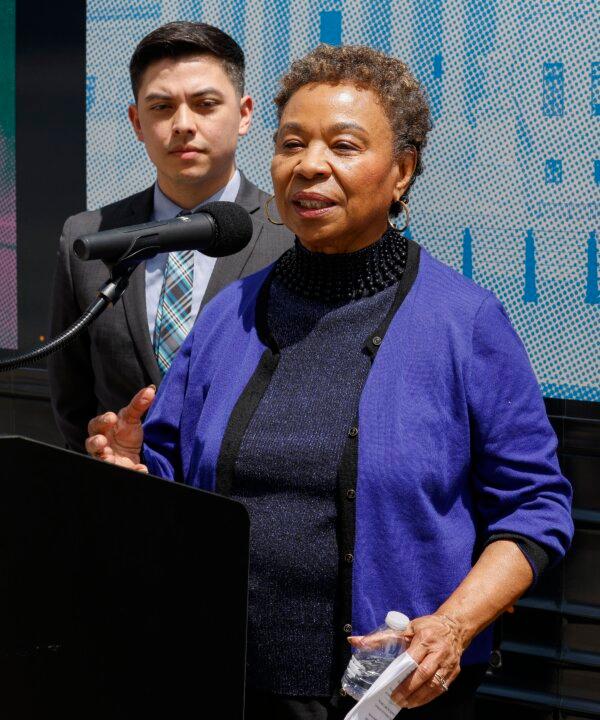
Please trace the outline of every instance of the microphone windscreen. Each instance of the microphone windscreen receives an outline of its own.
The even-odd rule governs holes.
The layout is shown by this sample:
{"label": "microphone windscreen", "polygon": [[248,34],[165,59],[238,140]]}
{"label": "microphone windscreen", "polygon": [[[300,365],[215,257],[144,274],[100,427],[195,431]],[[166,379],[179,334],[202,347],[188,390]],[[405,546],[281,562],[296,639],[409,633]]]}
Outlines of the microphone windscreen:
{"label": "microphone windscreen", "polygon": [[199,212],[208,214],[214,219],[217,230],[210,245],[202,250],[203,254],[213,257],[221,257],[235,254],[244,248],[251,240],[253,229],[251,218],[247,211],[235,202],[217,201],[201,206]]}

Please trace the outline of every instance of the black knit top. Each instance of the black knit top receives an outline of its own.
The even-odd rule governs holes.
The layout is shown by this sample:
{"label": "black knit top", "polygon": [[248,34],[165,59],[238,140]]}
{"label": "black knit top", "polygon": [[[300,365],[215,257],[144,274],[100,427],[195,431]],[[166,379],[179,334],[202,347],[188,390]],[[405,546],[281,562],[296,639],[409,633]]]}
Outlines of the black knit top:
{"label": "black knit top", "polygon": [[338,572],[337,514],[335,496],[338,467],[348,432],[355,422],[359,399],[370,368],[370,360],[361,350],[367,336],[378,327],[391,305],[406,262],[407,242],[392,228],[378,242],[364,250],[342,256],[307,252],[299,243],[278,260],[270,290],[267,313],[269,329],[279,349],[279,361],[268,386],[248,426],[239,451],[231,496],[244,502],[251,517],[251,553],[247,685],[286,695],[329,695],[340,678],[333,676],[335,664],[335,612]]}

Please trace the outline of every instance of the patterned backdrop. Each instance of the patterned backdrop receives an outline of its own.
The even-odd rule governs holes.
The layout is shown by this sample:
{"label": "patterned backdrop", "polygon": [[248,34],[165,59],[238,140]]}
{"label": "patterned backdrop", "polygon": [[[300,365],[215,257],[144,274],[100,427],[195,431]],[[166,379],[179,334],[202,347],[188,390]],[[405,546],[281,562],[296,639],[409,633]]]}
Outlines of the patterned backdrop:
{"label": "patterned backdrop", "polygon": [[0,348],[15,349],[17,345],[17,272],[16,239],[15,111],[15,0],[3,0],[0,15],[0,105]]}
{"label": "patterned backdrop", "polygon": [[270,189],[269,165],[275,116],[272,100],[277,78],[292,61],[322,41],[334,44],[365,43],[406,60],[427,87],[435,123],[425,160],[425,171],[413,190],[411,236],[439,258],[499,295],[526,345],[545,396],[600,401],[600,339],[598,271],[598,222],[600,211],[600,3],[595,0],[562,1],[490,0],[275,0],[224,2],[220,0],[88,0],[87,47],[87,110],[88,206],[93,208],[144,188],[153,181],[152,168],[128,126],[125,109],[131,98],[126,67],[136,42],[157,25],[177,19],[200,20],[222,27],[242,45],[248,58],[248,89],[258,104],[252,131],[239,145],[239,166],[258,185]]}

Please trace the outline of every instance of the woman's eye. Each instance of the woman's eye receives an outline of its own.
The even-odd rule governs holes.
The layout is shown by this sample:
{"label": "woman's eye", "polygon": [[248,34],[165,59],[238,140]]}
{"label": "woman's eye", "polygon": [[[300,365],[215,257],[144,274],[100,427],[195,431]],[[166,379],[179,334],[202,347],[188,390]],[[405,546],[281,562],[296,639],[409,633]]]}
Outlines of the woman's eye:
{"label": "woman's eye", "polygon": [[348,142],[340,142],[335,144],[335,149],[343,151],[353,151],[357,149],[354,145]]}

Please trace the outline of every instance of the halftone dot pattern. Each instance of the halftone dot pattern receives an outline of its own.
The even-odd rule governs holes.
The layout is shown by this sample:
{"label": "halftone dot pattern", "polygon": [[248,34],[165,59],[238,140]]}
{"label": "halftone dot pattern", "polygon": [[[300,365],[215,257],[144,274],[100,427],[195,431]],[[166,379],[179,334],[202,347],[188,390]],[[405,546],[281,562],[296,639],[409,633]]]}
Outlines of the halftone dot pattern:
{"label": "halftone dot pattern", "polygon": [[496,293],[503,302],[528,351],[545,395],[600,402],[600,338],[597,243],[600,208],[596,167],[600,154],[600,4],[595,0],[545,2],[521,0],[383,0],[379,3],[366,0],[269,0],[223,3],[219,0],[163,0],[159,2],[130,2],[123,0],[92,0],[88,1],[88,205],[93,208],[144,188],[154,180],[153,169],[128,126],[125,109],[131,98],[126,66],[136,42],[154,26],[177,19],[200,20],[218,25],[242,44],[247,56],[247,87],[257,106],[251,134],[240,142],[238,161],[247,176],[267,191],[271,186],[269,170],[275,114],[272,102],[279,76],[293,60],[316,46],[322,37],[335,37],[341,24],[341,42],[368,44],[406,60],[427,89],[435,124],[424,159],[425,174],[417,180],[411,198],[412,236],[435,256]]}
{"label": "halftone dot pattern", "polygon": [[3,11],[0,15],[0,96],[2,100],[0,104],[0,348],[9,349],[16,349],[18,345],[17,291],[16,177],[15,152],[15,8],[14,1],[9,0],[3,4]]}

